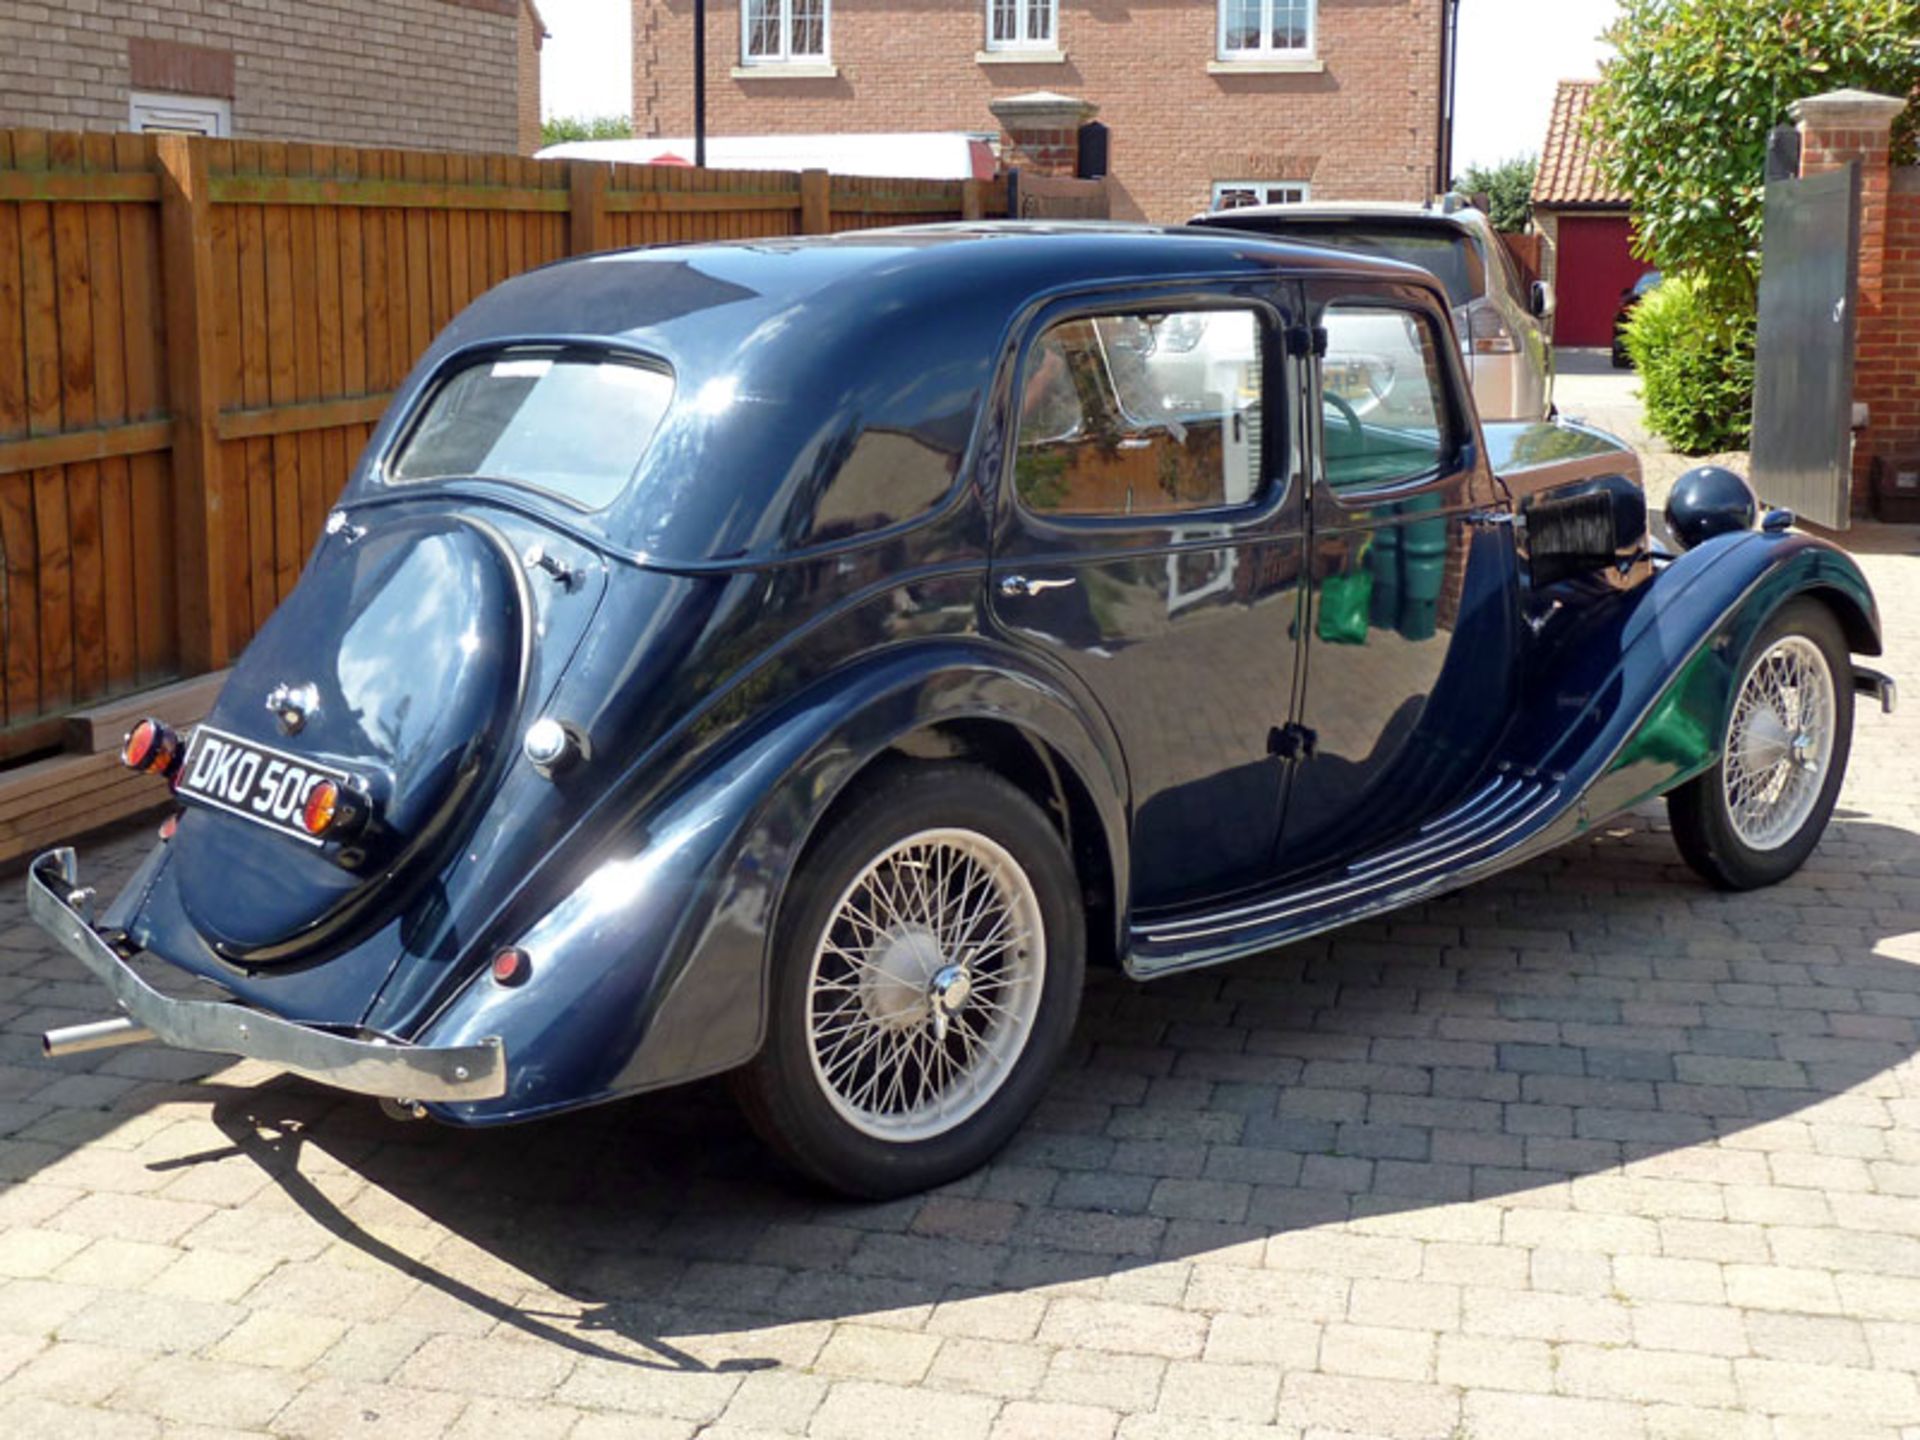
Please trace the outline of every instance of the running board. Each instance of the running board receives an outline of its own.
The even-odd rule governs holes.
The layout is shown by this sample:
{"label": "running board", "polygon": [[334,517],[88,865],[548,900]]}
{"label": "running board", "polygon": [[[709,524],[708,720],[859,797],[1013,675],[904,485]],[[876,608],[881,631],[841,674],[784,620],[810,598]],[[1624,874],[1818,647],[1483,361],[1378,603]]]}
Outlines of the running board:
{"label": "running board", "polygon": [[1210,911],[1150,921],[1135,927],[1129,968],[1142,976],[1235,958],[1303,938],[1459,885],[1466,871],[1480,871],[1542,830],[1565,807],[1565,777],[1507,768],[1452,810],[1428,822],[1410,839],[1351,862],[1335,878],[1321,877],[1291,890]]}

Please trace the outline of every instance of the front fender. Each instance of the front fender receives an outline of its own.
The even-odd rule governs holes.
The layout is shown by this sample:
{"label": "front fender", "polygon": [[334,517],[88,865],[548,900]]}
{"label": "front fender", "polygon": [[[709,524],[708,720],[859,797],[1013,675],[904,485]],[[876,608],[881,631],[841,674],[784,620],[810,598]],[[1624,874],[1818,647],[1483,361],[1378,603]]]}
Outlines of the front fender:
{"label": "front fender", "polygon": [[1547,753],[1542,768],[1584,780],[1580,805],[1545,843],[1552,843],[1686,781],[1717,763],[1741,661],[1754,637],[1783,602],[1807,593],[1832,606],[1854,652],[1878,655],[1882,647],[1878,610],[1868,582],[1851,556],[1827,542],[1804,535],[1751,532],[1711,539],[1657,573],[1640,603],[1620,628],[1612,661],[1589,656],[1588,695],[1576,718]]}
{"label": "front fender", "polygon": [[751,1058],[763,1039],[773,921],[798,857],[835,798],[865,765],[907,734],[942,721],[985,720],[1010,724],[1063,757],[1093,800],[1118,877],[1125,877],[1126,783],[1117,740],[1100,716],[1017,653],[980,641],[950,641],[886,652],[819,682],[743,733],[633,827],[603,842],[584,880],[516,940],[530,958],[530,979],[506,988],[480,973],[422,1028],[418,1043],[444,1045],[454,1036],[499,1036],[506,1044],[510,1088],[502,1099],[438,1107],[442,1117],[474,1125],[518,1119],[728,1070]]}

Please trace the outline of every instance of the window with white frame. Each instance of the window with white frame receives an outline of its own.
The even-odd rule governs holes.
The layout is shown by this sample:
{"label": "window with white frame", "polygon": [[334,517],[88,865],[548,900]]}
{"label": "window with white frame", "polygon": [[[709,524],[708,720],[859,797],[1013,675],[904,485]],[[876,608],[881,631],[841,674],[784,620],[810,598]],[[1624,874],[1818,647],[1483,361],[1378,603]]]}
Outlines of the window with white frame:
{"label": "window with white frame", "polygon": [[1058,48],[1058,0],[987,0],[987,50],[994,51],[1031,49],[1050,50]]}
{"label": "window with white frame", "polygon": [[748,64],[825,64],[829,54],[829,0],[746,0],[742,8],[744,61]]}
{"label": "window with white frame", "polygon": [[1211,210],[1222,211],[1260,205],[1302,203],[1310,198],[1310,186],[1304,182],[1248,181],[1231,180],[1213,182]]}
{"label": "window with white frame", "polygon": [[1219,57],[1223,60],[1257,61],[1307,58],[1314,53],[1317,0],[1219,0]]}

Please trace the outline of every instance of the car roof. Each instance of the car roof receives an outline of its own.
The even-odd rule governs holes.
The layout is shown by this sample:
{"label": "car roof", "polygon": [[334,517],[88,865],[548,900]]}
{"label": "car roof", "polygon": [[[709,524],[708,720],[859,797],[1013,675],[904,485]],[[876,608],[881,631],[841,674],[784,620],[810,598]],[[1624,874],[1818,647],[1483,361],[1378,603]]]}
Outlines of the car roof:
{"label": "car roof", "polygon": [[1246,221],[1287,220],[1317,222],[1379,219],[1474,231],[1487,223],[1484,213],[1468,204],[1446,210],[1429,204],[1371,201],[1323,202],[1309,201],[1238,207],[1229,210],[1209,211],[1193,216],[1190,225],[1231,229]]}
{"label": "car roof", "polygon": [[380,485],[372,468],[406,423],[415,399],[448,361],[517,344],[572,344],[630,350],[666,364],[675,376],[675,397],[626,496],[588,523],[621,549],[687,561],[780,554],[783,499],[816,485],[861,434],[881,430],[911,435],[958,467],[1014,322],[1047,298],[1089,288],[1178,290],[1183,282],[1249,283],[1322,275],[1422,287],[1445,303],[1429,273],[1397,262],[1234,232],[1097,223],[1045,224],[1006,222],[873,230],[826,237],[724,242],[610,252],[557,263],[507,281],[470,305],[430,346],[372,440],[357,494]]}

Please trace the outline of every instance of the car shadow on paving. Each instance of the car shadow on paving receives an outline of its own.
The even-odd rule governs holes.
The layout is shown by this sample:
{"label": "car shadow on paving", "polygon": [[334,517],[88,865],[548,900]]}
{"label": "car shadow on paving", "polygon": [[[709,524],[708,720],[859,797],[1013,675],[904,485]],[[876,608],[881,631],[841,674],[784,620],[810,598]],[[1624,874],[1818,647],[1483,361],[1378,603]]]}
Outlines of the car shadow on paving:
{"label": "car shadow on paving", "polygon": [[[95,989],[19,921],[0,935],[0,1180],[197,1199],[213,1207],[184,1243],[251,1251],[272,1261],[243,1303],[373,1320],[416,1288],[436,1292],[443,1327],[478,1334],[499,1325],[604,1361],[690,1373],[810,1363],[812,1349],[783,1339],[804,1322],[891,1313],[1137,1274],[1136,1298],[1207,1308],[1186,1287],[1195,1264],[1271,1287],[1260,1309],[1311,1311],[1316,1262],[1336,1246],[1384,1278],[1419,1274],[1419,1244],[1396,1233],[1393,1217],[1488,1198],[1535,1218],[1546,1246],[1571,1205],[1631,1227],[1650,1196],[1661,1214],[1724,1219],[1716,1186],[1767,1185],[1794,1156],[1740,1137],[1814,1108],[1843,1128],[1848,1094],[1899,1095],[1882,1073],[1910,1056],[1920,1005],[1920,836],[1842,813],[1806,871],[1776,890],[1735,897],[1707,891],[1680,867],[1654,807],[1525,868],[1390,918],[1238,964],[1141,987],[1109,974],[1091,980],[1075,1049],[1041,1109],[991,1167],[930,1195],[871,1205],[829,1199],[792,1178],[755,1143],[717,1083],[676,1090],[528,1126],[481,1132],[388,1121],[373,1105],[287,1078],[233,1084],[221,1063],[144,1048],[49,1064],[35,1051],[40,1028],[100,1013]],[[353,1259],[357,1295],[319,1294],[319,1255]],[[105,845],[111,870],[136,859],[142,842],[124,837]]]}

